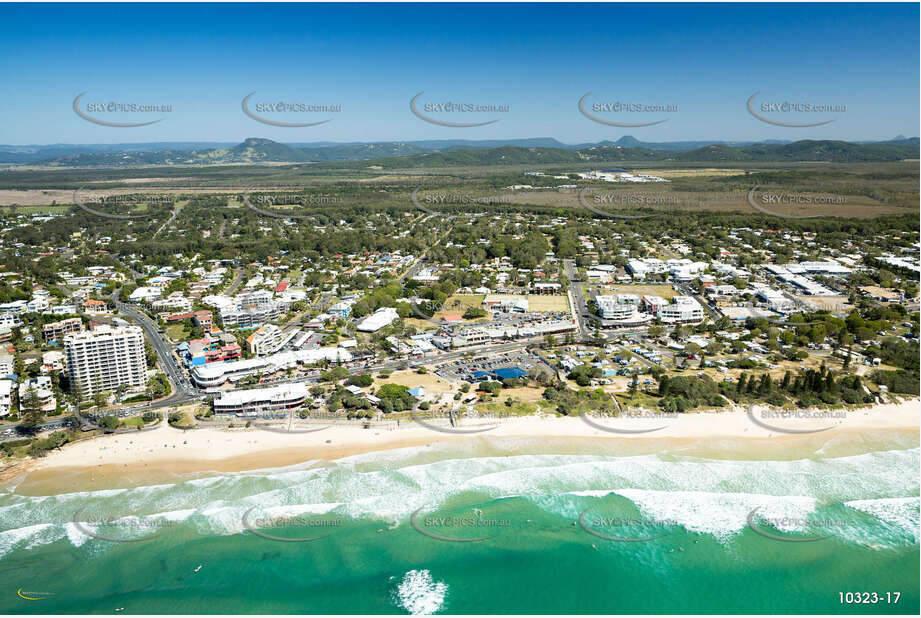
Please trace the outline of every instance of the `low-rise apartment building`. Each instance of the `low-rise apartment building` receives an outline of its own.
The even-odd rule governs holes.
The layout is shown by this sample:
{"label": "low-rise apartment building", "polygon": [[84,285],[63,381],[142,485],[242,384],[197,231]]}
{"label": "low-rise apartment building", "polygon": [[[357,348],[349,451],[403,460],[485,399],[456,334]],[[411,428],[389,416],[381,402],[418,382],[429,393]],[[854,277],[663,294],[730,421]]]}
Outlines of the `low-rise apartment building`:
{"label": "low-rise apartment building", "polygon": [[43,325],[42,333],[44,342],[59,341],[67,334],[83,332],[83,324],[81,318],[70,318],[63,320]]}

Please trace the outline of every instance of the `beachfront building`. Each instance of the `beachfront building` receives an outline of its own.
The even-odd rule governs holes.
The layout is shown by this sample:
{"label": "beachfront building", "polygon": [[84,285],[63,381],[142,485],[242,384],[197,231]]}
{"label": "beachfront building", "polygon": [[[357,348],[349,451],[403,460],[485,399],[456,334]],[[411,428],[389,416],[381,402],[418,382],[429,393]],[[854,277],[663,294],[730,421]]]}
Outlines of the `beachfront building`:
{"label": "beachfront building", "polygon": [[47,413],[55,411],[57,403],[52,387],[50,376],[39,376],[24,381],[19,384],[18,390],[20,405],[25,401],[28,393],[32,391],[42,412]]}
{"label": "beachfront building", "polygon": [[213,401],[213,406],[215,414],[233,414],[239,416],[253,416],[263,413],[272,413],[299,408],[304,404],[307,396],[307,386],[302,383],[292,383],[268,388],[232,391],[220,393]]}
{"label": "beachfront building", "polygon": [[146,386],[146,358],[143,333],[140,327],[132,326],[117,328],[98,326],[95,330],[66,335],[64,341],[66,364],[72,391],[87,397],[99,392],[114,392],[121,386],[132,388],[142,388]]}

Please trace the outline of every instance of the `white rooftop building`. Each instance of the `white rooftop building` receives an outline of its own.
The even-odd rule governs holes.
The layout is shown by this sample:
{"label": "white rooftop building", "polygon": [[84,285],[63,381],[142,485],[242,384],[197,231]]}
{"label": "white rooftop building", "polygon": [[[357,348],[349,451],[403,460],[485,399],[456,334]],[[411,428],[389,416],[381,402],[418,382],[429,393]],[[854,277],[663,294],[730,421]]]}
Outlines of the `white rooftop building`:
{"label": "white rooftop building", "polygon": [[0,417],[4,417],[10,414],[11,410],[12,402],[11,396],[13,384],[14,383],[10,380],[1,379],[0,382]]}
{"label": "white rooftop building", "polygon": [[299,350],[250,359],[233,361],[219,361],[196,367],[192,372],[192,380],[202,388],[219,386],[228,381],[234,382],[248,376],[259,373],[271,374],[283,370],[296,368],[299,364],[308,365],[316,364],[322,360],[331,362],[344,363],[350,362],[353,357],[346,349],[333,347]]}
{"label": "white rooftop building", "polygon": [[215,413],[234,414],[241,416],[254,416],[260,413],[294,409],[303,405],[307,396],[307,386],[302,383],[292,383],[268,388],[243,390],[224,392],[214,399],[213,404]]}
{"label": "white rooftop building", "polygon": [[698,322],[702,320],[704,316],[703,309],[700,305],[693,297],[685,296],[675,296],[672,303],[662,307],[658,315],[663,322],[670,323],[683,323]]}
{"label": "white rooftop building", "polygon": [[396,309],[388,307],[383,307],[378,309],[372,314],[363,319],[357,326],[358,330],[364,332],[375,332],[389,325],[400,317]]}
{"label": "white rooftop building", "polygon": [[24,381],[20,383],[18,388],[19,394],[20,408],[27,397],[30,390],[33,392],[40,408],[44,413],[53,412],[56,408],[56,400],[52,388],[51,380],[49,376],[39,376]]}

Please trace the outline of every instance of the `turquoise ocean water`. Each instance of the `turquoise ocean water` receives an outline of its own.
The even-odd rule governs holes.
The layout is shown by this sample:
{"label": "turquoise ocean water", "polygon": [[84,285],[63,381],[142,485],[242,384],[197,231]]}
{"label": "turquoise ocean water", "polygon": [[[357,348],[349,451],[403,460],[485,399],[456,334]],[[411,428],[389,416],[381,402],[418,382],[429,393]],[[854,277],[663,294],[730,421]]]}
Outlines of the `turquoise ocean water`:
{"label": "turquoise ocean water", "polygon": [[[919,613],[919,452],[916,435],[840,444],[836,438],[817,438],[752,452],[744,444],[694,446],[618,444],[486,439],[361,455],[332,462],[313,461],[286,468],[180,478],[172,483],[44,496],[23,495],[13,481],[0,494],[0,613],[31,613],[203,613]],[[877,593],[877,604],[842,604],[840,593]]]}

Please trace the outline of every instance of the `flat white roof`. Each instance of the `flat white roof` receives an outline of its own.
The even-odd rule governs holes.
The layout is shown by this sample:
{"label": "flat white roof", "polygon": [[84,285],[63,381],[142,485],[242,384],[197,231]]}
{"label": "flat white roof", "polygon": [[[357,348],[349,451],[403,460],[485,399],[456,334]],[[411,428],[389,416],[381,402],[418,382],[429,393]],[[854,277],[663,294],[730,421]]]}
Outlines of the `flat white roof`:
{"label": "flat white roof", "polygon": [[307,391],[306,385],[302,383],[291,383],[268,388],[222,392],[218,400],[221,404],[228,405],[244,405],[248,403],[259,402],[269,400],[283,401],[306,397]]}

